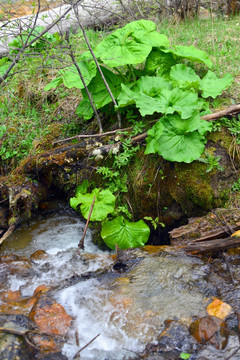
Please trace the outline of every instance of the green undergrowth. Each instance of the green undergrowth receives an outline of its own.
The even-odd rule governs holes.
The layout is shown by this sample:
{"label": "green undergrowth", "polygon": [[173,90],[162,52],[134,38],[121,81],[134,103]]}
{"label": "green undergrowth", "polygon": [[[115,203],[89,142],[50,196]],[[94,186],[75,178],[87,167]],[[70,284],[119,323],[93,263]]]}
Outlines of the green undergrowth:
{"label": "green undergrowth", "polygon": [[[81,96],[80,91],[75,88],[68,89],[62,85],[50,92],[44,92],[43,88],[55,77],[59,68],[64,67],[70,64],[69,56],[65,52],[61,52],[61,59],[59,59],[59,49],[57,45],[61,46],[61,38],[49,38],[47,47],[41,50],[40,56],[20,61],[14,71],[20,72],[9,78],[0,89],[1,112],[0,117],[0,140],[1,146],[0,165],[4,173],[11,171],[21,160],[34,150],[34,141],[38,142],[47,132],[47,126],[57,121],[62,124],[61,138],[72,136],[81,132],[89,126],[89,121],[80,120],[75,111]],[[171,44],[180,45],[192,45],[208,53],[213,63],[212,71],[221,77],[227,72],[233,75],[234,81],[230,87],[224,91],[223,95],[211,101],[211,108],[216,108],[239,102],[240,87],[239,72],[240,54],[238,50],[239,44],[240,16],[228,20],[216,18],[208,20],[193,20],[178,24],[163,22],[157,25],[158,30],[169,38]],[[87,50],[82,33],[78,33],[70,36],[71,43],[77,55]],[[93,48],[109,34],[103,31],[88,30],[87,35]],[[201,76],[202,65],[196,64],[192,66]]]}

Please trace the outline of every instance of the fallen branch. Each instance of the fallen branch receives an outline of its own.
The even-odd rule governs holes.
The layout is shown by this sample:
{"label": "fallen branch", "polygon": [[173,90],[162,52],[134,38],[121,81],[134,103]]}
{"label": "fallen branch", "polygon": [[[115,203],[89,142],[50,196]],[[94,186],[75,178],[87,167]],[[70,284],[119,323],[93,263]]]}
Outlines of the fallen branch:
{"label": "fallen branch", "polygon": [[117,133],[122,133],[120,132],[128,131],[132,129],[132,127],[127,127],[129,128],[119,129],[115,130],[106,132],[105,133],[91,134],[84,134],[78,135],[68,138],[62,140],[54,141],[53,144],[54,145],[61,143],[63,143],[76,139],[92,138],[108,136],[109,135],[113,135]]}
{"label": "fallen branch", "polygon": [[203,116],[202,115],[202,119],[209,121],[221,118],[222,117],[229,115],[232,115],[240,113],[240,104],[236,104],[228,107],[222,110],[215,112],[214,113]]}
{"label": "fallen branch", "polygon": [[14,231],[16,227],[17,226],[13,225],[8,228],[8,229],[3,235],[0,239],[0,244],[2,244],[2,242],[10,236]]}
{"label": "fallen branch", "polygon": [[198,254],[210,252],[216,252],[239,247],[240,245],[240,238],[238,237],[228,237],[228,238],[205,241],[189,243],[188,245],[182,247],[183,250],[194,254]]}

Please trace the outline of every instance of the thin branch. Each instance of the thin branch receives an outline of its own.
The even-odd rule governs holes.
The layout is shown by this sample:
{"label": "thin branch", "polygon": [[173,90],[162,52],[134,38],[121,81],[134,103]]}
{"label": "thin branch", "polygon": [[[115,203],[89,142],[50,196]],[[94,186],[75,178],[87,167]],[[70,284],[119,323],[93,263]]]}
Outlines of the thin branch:
{"label": "thin branch", "polygon": [[[53,27],[57,24],[72,10],[73,6],[75,6],[83,0],[77,0],[74,4],[70,6],[67,10],[52,23],[46,27],[43,31],[32,40],[28,42],[29,39],[32,34],[34,27],[31,30],[28,37],[23,46],[20,50],[16,57],[13,61],[12,63],[6,71],[1,77],[0,75],[0,84],[4,82],[8,76],[13,67],[17,64],[25,50],[38,40],[44,35]],[[38,14],[36,14],[34,24],[36,24],[36,19],[38,16]]]}
{"label": "thin branch", "polygon": [[96,116],[98,122],[100,134],[103,130],[101,120],[98,112],[95,106],[91,95],[85,81],[81,71],[77,63],[74,55],[72,49],[69,39],[68,32],[66,35],[66,40],[68,44],[70,56],[74,65],[75,66],[80,77],[87,94],[93,110]]}
{"label": "thin branch", "polygon": [[84,346],[80,349],[79,349],[73,358],[74,360],[77,359],[81,351],[82,351],[87,347],[94,341],[95,341],[96,338],[100,336],[100,334],[97,335]]}
{"label": "thin branch", "polygon": [[96,195],[95,195],[92,202],[89,213],[87,221],[85,226],[83,235],[78,245],[79,250],[80,249],[84,249],[84,241],[86,233],[88,226],[92,213],[94,206],[95,201],[96,199]]}
{"label": "thin branch", "polygon": [[[102,79],[109,94],[112,100],[113,104],[117,107],[118,105],[110,88],[103,73],[98,61],[94,53],[87,36],[85,31],[79,19],[78,13],[77,9],[75,5],[73,5],[74,12],[78,22],[79,26],[81,29],[85,40],[89,50],[92,56],[100,74]],[[121,129],[121,117],[119,112],[117,109],[116,114],[117,112],[118,123],[118,125]]]}
{"label": "thin branch", "polygon": [[102,137],[115,134],[119,132],[120,133],[126,131],[132,130],[133,129],[132,127],[128,127],[128,128],[119,129],[111,131],[105,132],[106,133],[93,134],[87,135],[89,134],[84,134],[78,135],[68,138],[61,140],[60,140],[53,142],[53,145],[55,145],[59,143],[64,143],[70,141],[74,139],[94,138],[98,137]]}

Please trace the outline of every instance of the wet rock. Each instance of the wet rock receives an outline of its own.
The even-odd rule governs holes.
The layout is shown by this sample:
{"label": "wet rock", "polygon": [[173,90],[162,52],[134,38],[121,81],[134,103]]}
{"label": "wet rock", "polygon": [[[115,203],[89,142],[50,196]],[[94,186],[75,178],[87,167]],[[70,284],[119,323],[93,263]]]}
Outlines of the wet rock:
{"label": "wet rock", "polygon": [[2,277],[9,274],[13,275],[14,274],[21,273],[21,275],[25,275],[26,276],[30,274],[32,265],[28,259],[17,255],[8,255],[0,257],[0,277]]}
{"label": "wet rock", "polygon": [[11,314],[17,314],[28,315],[30,312],[33,306],[36,302],[38,298],[42,293],[46,292],[50,288],[48,288],[44,285],[37,287],[34,292],[33,296],[29,297],[22,297],[20,291],[5,291],[1,293],[0,298],[2,300],[3,304],[0,305],[0,310],[2,313]]}
{"label": "wet rock", "polygon": [[190,325],[189,330],[191,334],[199,343],[203,344],[208,342],[218,349],[224,349],[228,343],[229,330],[226,323],[222,320],[216,317],[212,316],[206,316],[196,320]]}
{"label": "wet rock", "polygon": [[65,335],[68,331],[72,321],[72,317],[68,315],[63,307],[48,296],[44,295],[39,297],[37,301],[33,307],[30,313],[30,318],[39,328],[43,332],[47,334],[58,335]]}
{"label": "wet rock", "polygon": [[[175,320],[165,320],[165,328],[158,337],[156,344],[148,344],[145,349],[144,353],[149,354],[154,353],[150,356],[157,356],[155,353],[169,353],[169,359],[179,359],[179,353],[184,352],[191,353],[196,352],[199,346],[197,342],[190,334],[187,326]],[[147,359],[152,359],[148,355]],[[165,354],[163,359],[166,359]]]}
{"label": "wet rock", "polygon": [[[24,341],[23,337],[1,332],[0,335],[0,356],[1,360],[15,360],[19,359],[30,360],[31,358],[31,354]],[[12,315],[0,314],[0,327],[7,329],[12,329],[16,331],[24,332],[27,331],[32,324],[26,316],[22,315]]]}
{"label": "wet rock", "polygon": [[30,256],[30,260],[34,261],[35,260],[40,260],[48,258],[49,256],[46,251],[42,250],[38,250],[36,251]]}

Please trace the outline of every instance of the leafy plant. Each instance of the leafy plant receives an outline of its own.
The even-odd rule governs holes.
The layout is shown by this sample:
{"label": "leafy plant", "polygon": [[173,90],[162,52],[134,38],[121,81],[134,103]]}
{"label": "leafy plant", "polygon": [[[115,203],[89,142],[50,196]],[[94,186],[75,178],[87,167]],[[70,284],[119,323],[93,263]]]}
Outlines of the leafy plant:
{"label": "leafy plant", "polygon": [[180,359],[187,360],[191,357],[191,354],[182,352],[180,355]]}
{"label": "leafy plant", "polygon": [[154,230],[156,230],[158,225],[159,225],[164,228],[165,226],[166,225],[162,222],[160,222],[159,217],[157,217],[154,219],[150,216],[146,216],[145,215],[144,220],[150,221],[152,226],[153,226]]}
{"label": "leafy plant", "polygon": [[197,160],[208,165],[207,169],[206,170],[207,173],[214,171],[215,169],[220,171],[224,171],[224,167],[220,166],[219,161],[221,160],[221,156],[218,156],[212,155],[207,152],[205,152],[204,155],[206,157],[202,157]]}
{"label": "leafy plant", "polygon": [[107,215],[113,212],[115,207],[115,196],[107,189],[103,190],[96,188],[90,193],[82,194],[82,187],[78,187],[76,191],[76,197],[72,197],[70,200],[70,204],[76,211],[79,204],[80,206],[81,212],[84,218],[88,219],[89,212],[94,198],[95,196],[95,201],[93,210],[91,216],[90,221],[101,221],[106,219]]}
{"label": "leafy plant", "polygon": [[[109,189],[93,189],[91,193],[87,193],[88,181],[84,181],[81,185],[77,187],[75,197],[70,198],[70,204],[73,209],[78,210],[79,204],[81,212],[85,219],[88,219],[89,213],[95,196],[95,201],[90,220],[93,221],[101,221],[105,220],[102,224],[102,228],[101,235],[106,245],[112,249],[115,249],[115,245],[118,245],[121,249],[125,249],[131,247],[143,246],[147,241],[149,237],[150,231],[149,227],[141,220],[137,222],[130,222],[122,216],[118,216],[110,221],[106,218],[109,214],[113,214],[115,206],[115,197]],[[123,208],[118,208],[114,213],[126,212],[129,217],[129,213]]]}
{"label": "leafy plant", "polygon": [[[146,153],[157,153],[170,161],[186,162],[188,163],[198,159],[204,150],[207,132],[212,129],[210,124],[200,118],[200,111],[209,107],[205,99],[209,97],[215,98],[230,85],[233,79],[230,74],[226,74],[220,80],[211,70],[207,71],[206,75],[202,78],[195,72],[193,68],[181,62],[185,61],[201,63],[210,68],[212,67],[212,62],[204,51],[197,49],[193,46],[176,45],[171,47],[166,36],[157,32],[155,24],[148,20],[139,20],[130,23],[122,28],[115,31],[98,44],[95,49],[95,55],[101,65],[101,69],[113,95],[117,99],[118,105],[114,108],[123,113],[136,109],[143,118],[149,115],[159,118],[158,124],[153,126],[148,133]],[[97,109],[108,111],[109,105],[113,107],[112,100],[98,70],[94,69],[93,60],[84,63],[89,70],[87,77],[88,88]],[[87,120],[91,118],[94,113],[87,95],[86,91],[79,82],[76,72],[71,72],[71,86],[79,87],[82,92],[83,99],[78,106],[76,112]],[[66,80],[70,76],[69,69],[64,71],[45,88],[56,87],[61,80],[66,86],[70,87]],[[86,57],[91,58],[87,51],[82,56],[82,62]],[[91,65],[93,70],[89,77]],[[117,176],[113,173],[112,178]]]}
{"label": "leafy plant", "polygon": [[236,192],[240,191],[240,178],[235,182],[234,183],[232,186],[232,191]]}

